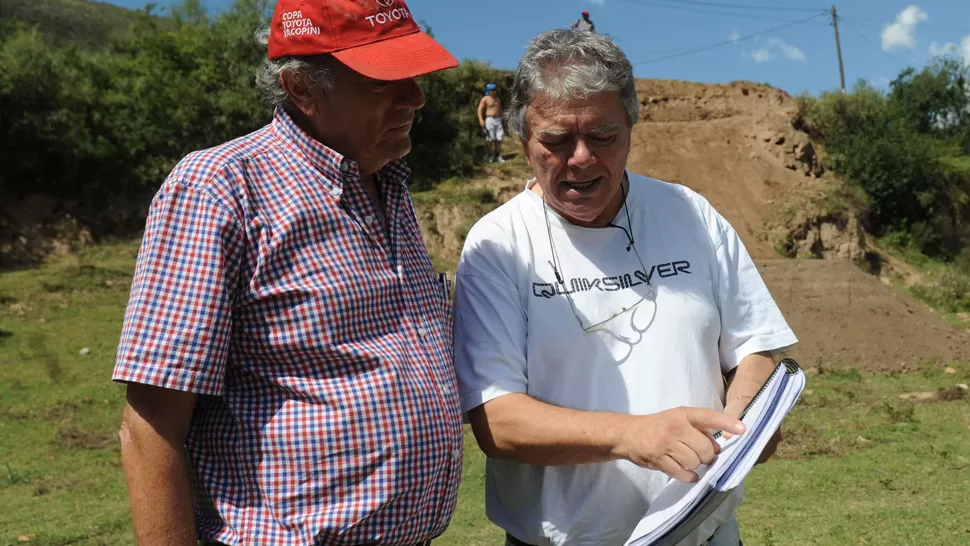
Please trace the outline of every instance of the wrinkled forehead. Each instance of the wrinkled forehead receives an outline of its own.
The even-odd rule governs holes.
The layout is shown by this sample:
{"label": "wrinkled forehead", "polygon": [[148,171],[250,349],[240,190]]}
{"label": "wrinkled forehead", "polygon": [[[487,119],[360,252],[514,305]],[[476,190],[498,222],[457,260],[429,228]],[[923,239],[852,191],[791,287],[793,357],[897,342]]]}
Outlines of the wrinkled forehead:
{"label": "wrinkled forehead", "polygon": [[618,91],[602,91],[591,94],[565,98],[558,98],[542,92],[535,94],[529,104],[526,112],[527,124],[533,134],[568,134],[581,133],[586,134],[614,132],[627,126],[625,110]]}

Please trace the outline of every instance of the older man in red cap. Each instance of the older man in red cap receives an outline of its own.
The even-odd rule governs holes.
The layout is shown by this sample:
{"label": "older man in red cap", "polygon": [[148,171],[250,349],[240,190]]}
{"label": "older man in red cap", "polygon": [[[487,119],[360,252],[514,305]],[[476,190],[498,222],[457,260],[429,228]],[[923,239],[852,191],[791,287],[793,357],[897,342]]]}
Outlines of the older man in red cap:
{"label": "older man in red cap", "polygon": [[456,59],[421,31],[403,0],[278,0],[269,30],[261,35],[269,56],[256,81],[275,111],[272,122],[254,133],[184,158],[169,175],[153,200],[132,286],[113,378],[128,385],[120,438],[136,538],[140,545],[194,545],[198,541],[231,545],[424,545],[445,530],[454,510],[462,466],[462,427],[452,360],[450,303],[427,256],[406,186],[410,173],[401,159],[411,150],[409,130],[425,99],[414,78],[458,65]]}

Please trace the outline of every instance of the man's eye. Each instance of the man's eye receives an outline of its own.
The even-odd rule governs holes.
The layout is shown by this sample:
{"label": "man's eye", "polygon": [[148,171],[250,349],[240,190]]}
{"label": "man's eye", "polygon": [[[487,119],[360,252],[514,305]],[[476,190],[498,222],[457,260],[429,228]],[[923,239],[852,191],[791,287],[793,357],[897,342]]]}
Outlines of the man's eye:
{"label": "man's eye", "polygon": [[610,135],[612,136],[600,137],[593,137],[592,139],[594,143],[602,145],[608,145],[613,143],[616,139],[616,135]]}
{"label": "man's eye", "polygon": [[567,141],[543,141],[542,143],[544,147],[551,150],[555,150],[563,148]]}

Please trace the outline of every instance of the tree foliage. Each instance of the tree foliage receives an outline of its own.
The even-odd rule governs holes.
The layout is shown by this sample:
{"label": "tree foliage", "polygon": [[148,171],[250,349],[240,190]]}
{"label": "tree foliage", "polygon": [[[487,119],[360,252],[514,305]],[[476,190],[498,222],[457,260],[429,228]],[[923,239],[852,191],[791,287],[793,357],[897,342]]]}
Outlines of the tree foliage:
{"label": "tree foliage", "polygon": [[[44,195],[59,202],[97,234],[142,225],[144,209],[131,211],[127,217],[105,204],[120,199],[145,205],[173,165],[188,152],[213,146],[254,131],[271,120],[272,110],[261,102],[254,86],[254,72],[266,54],[253,42],[253,30],[267,22],[270,12],[267,0],[239,0],[227,11],[213,17],[198,0],[185,0],[167,19],[155,15],[150,6],[142,13],[131,12],[133,24],[97,48],[74,41],[50,40],[50,32],[60,32],[61,25],[40,28],[9,21],[0,28],[0,164],[0,198]],[[417,186],[425,188],[446,177],[467,174],[476,167],[474,159],[483,145],[474,111],[487,80],[506,85],[511,76],[476,61],[466,61],[458,69],[425,77],[420,81],[428,99],[413,128],[415,148],[409,158]],[[77,0],[58,0],[76,11],[90,6]]]}
{"label": "tree foliage", "polygon": [[490,82],[498,84],[500,98],[504,105],[508,103],[508,91],[511,87],[513,73],[494,69],[485,63],[465,59],[457,69],[435,73],[421,78],[420,83],[426,97],[426,106],[418,112],[412,134],[414,147],[407,160],[414,170],[413,189],[427,189],[444,178],[468,175],[476,169],[484,153],[484,141],[477,117],[477,106],[484,93],[485,85]]}
{"label": "tree foliage", "polygon": [[920,71],[910,68],[903,70],[885,95],[862,81],[850,94],[825,93],[817,99],[805,97],[800,100],[800,124],[826,146],[831,168],[862,188],[869,197],[867,215],[870,226],[880,235],[892,233],[928,255],[949,258],[956,256],[970,238],[970,168],[966,168],[970,147],[970,74],[967,67],[952,59],[939,59]]}

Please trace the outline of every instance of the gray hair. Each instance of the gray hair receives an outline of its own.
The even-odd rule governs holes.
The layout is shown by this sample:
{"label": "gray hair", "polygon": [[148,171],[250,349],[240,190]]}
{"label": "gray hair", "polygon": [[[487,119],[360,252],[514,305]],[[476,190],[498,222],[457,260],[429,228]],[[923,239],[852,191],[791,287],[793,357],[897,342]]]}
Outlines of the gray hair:
{"label": "gray hair", "polygon": [[[335,85],[335,78],[330,67],[331,55],[318,55],[316,56],[297,56],[283,57],[276,59],[266,59],[262,65],[257,69],[255,79],[256,87],[266,103],[274,107],[281,107],[289,111],[294,107],[280,80],[281,73],[291,73],[295,77],[305,79],[309,88],[315,92],[326,92],[332,90]],[[268,50],[268,42],[270,31],[269,26],[262,26],[254,32],[254,39],[258,45]]]}
{"label": "gray hair", "polygon": [[617,91],[626,112],[630,127],[638,121],[640,104],[637,97],[631,62],[611,38],[603,35],[575,29],[557,29],[544,32],[529,42],[515,74],[506,121],[511,132],[523,140],[527,138],[526,113],[528,107],[538,92],[557,100],[583,98],[595,93],[605,91]]}

